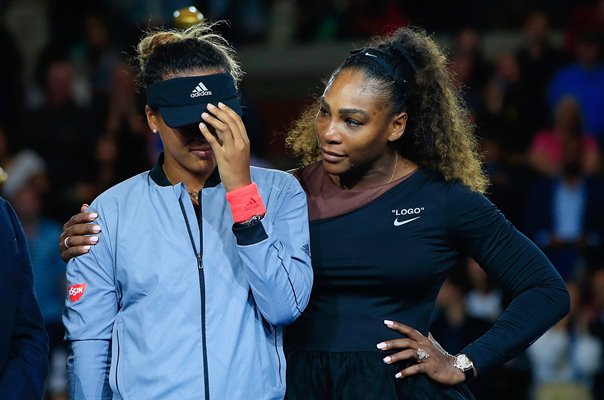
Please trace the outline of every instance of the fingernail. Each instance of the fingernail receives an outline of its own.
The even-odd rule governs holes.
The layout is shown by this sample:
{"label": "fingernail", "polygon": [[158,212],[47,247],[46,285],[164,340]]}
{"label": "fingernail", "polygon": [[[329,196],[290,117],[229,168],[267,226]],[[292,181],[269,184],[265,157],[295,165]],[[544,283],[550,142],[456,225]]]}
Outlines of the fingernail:
{"label": "fingernail", "polygon": [[383,349],[387,347],[387,344],[383,342],[382,342],[378,344],[377,343],[377,348],[379,349]]}
{"label": "fingernail", "polygon": [[90,218],[95,219],[99,216],[98,215],[97,213],[90,213]]}
{"label": "fingernail", "polygon": [[216,108],[213,104],[209,103],[208,102],[207,108],[210,109]]}
{"label": "fingernail", "polygon": [[200,127],[202,128],[206,128],[206,125],[202,122],[201,124],[200,122]]}
{"label": "fingernail", "polygon": [[206,118],[209,117],[209,114],[204,112],[204,113],[201,114],[202,118]]}
{"label": "fingernail", "polygon": [[384,324],[388,326],[393,326],[394,324],[394,322],[389,320],[384,320]]}
{"label": "fingernail", "polygon": [[98,242],[99,238],[96,236],[91,236],[89,239],[90,241],[94,243]]}
{"label": "fingernail", "polygon": [[386,363],[390,363],[391,362],[391,358],[392,357],[388,356],[384,358],[383,357],[383,361]]}
{"label": "fingernail", "polygon": [[219,107],[223,108],[225,105],[221,102],[219,102],[218,105]]}
{"label": "fingernail", "polygon": [[97,225],[96,225],[92,227],[92,231],[95,233],[99,233],[101,231],[101,227]]}
{"label": "fingernail", "polygon": [[82,248],[87,251],[92,247],[88,245],[87,245]]}
{"label": "fingernail", "polygon": [[402,376],[403,376],[401,372],[398,372],[395,376],[395,378],[402,378]]}

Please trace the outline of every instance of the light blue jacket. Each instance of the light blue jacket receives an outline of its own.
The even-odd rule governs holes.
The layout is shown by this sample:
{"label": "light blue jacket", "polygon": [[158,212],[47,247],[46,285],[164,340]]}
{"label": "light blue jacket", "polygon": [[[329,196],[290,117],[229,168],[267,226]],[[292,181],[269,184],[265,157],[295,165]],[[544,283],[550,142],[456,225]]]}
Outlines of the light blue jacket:
{"label": "light blue jacket", "polygon": [[[306,197],[296,179],[287,173],[252,167],[252,180],[256,182],[267,210],[261,223],[238,230],[234,229],[231,213],[225,198],[225,191],[216,170],[201,192],[201,214],[197,216],[184,184],[170,185],[159,164],[154,169],[126,180],[103,193],[92,203],[89,211],[99,212],[97,222],[102,228],[99,243],[86,254],[70,260],[67,269],[67,281],[73,292],[67,296],[64,322],[70,351],[68,370],[72,399],[282,399],[285,392],[285,360],[282,348],[282,326],[293,322],[306,307],[312,286]],[[198,218],[202,221],[203,228],[200,233]]]}

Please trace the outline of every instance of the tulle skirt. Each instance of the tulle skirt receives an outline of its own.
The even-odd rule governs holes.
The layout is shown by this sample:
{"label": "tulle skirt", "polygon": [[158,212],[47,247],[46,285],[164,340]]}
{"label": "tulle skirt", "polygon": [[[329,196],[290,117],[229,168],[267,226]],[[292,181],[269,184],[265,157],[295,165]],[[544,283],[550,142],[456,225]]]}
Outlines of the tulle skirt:
{"label": "tulle skirt", "polygon": [[386,354],[382,352],[321,352],[297,350],[291,350],[286,353],[287,361],[287,385],[286,400],[370,400],[374,399],[387,400],[391,399],[406,400],[474,400],[475,398],[464,383],[451,386],[438,384],[425,375],[420,374],[400,379],[394,378],[395,374],[405,367],[403,363],[388,365],[381,361]]}

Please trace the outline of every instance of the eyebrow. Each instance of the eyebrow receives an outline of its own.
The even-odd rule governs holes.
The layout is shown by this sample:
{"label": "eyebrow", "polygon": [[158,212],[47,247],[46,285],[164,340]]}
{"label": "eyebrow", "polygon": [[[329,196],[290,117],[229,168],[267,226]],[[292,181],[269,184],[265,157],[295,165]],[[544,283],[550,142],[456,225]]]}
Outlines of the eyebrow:
{"label": "eyebrow", "polygon": [[369,118],[369,114],[365,111],[360,109],[347,108],[343,108],[338,110],[341,116],[342,115],[359,114],[366,118]]}
{"label": "eyebrow", "polygon": [[[366,118],[369,118],[369,113],[361,109],[351,108],[342,108],[338,110],[338,111],[340,115],[360,114],[361,115]],[[330,109],[329,104],[325,101],[324,97],[320,97],[320,104],[329,110]]]}

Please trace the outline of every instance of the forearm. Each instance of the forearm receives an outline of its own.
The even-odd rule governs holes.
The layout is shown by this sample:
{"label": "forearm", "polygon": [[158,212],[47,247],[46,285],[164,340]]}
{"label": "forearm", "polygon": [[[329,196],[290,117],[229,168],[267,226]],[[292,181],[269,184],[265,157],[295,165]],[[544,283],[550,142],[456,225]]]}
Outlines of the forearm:
{"label": "forearm", "polygon": [[516,230],[491,203],[482,196],[477,194],[459,191],[452,205],[451,225],[453,234],[458,240],[464,253],[469,255],[502,287],[506,294],[512,301],[493,326],[488,332],[463,350],[472,359],[479,374],[495,366],[500,365],[517,355],[563,317],[569,310],[569,295],[564,283],[556,269],[537,246]]}
{"label": "forearm", "polygon": [[274,325],[282,325],[291,323],[301,314],[308,302],[312,285],[312,269],[310,263],[308,222],[305,196],[301,190],[294,190],[290,187],[287,196],[279,209],[268,213],[262,221],[252,226],[241,228],[236,226],[233,230],[237,239],[239,253],[257,306],[268,322]]}
{"label": "forearm", "polygon": [[294,256],[281,241],[267,239],[266,240],[240,252],[242,259],[246,265],[246,273],[257,305],[267,321],[274,325],[285,325],[294,321],[302,312],[308,303],[312,281],[309,261]]}
{"label": "forearm", "polygon": [[67,365],[70,398],[74,400],[103,399],[111,400],[112,396],[112,392],[109,383],[109,373],[111,361],[110,341],[106,340],[88,340],[86,341],[76,341],[68,343],[69,347],[69,354]]}

